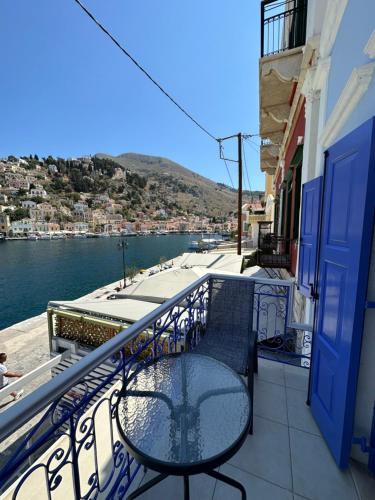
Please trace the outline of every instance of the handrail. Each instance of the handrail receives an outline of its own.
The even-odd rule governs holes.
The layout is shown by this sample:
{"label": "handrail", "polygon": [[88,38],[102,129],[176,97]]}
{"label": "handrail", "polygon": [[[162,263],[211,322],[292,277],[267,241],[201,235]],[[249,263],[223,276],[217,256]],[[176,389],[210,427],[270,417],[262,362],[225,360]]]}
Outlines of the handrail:
{"label": "handrail", "polygon": [[63,353],[52,358],[43,364],[14,381],[10,383],[1,389],[0,390],[0,400],[1,400],[9,396],[11,393],[19,390],[26,385],[37,378],[47,370],[52,368],[57,365],[67,356]]}
{"label": "handrail", "polygon": [[[130,341],[136,338],[139,334],[170,309],[184,300],[187,294],[191,293],[212,276],[210,272],[194,282],[172,298],[163,303],[159,307],[106,342],[88,354],[79,361],[59,374],[51,380],[22,399],[2,414],[0,425],[0,441],[6,438],[36,415],[54,401],[60,397],[71,387],[91,371],[121,349]],[[225,279],[226,276],[219,275]]]}
{"label": "handrail", "polygon": [[[68,368],[21,400],[2,414],[0,425],[0,441],[6,438],[26,423],[51,403],[63,395],[75,384],[99,365],[123,348],[126,344],[134,339],[154,322],[175,306],[183,302],[187,295],[193,292],[211,278],[230,280],[252,280],[260,284],[287,286],[292,286],[292,282],[275,279],[254,278],[244,275],[230,275],[208,272],[173,297],[167,300],[156,309],[128,327],[88,354],[72,366]],[[50,301],[49,306],[55,304]]]}

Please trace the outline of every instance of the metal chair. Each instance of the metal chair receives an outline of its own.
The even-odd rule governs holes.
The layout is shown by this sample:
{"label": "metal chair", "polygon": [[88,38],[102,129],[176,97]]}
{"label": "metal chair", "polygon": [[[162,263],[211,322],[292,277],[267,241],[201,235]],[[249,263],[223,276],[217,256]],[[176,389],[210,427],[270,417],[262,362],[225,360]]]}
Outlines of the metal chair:
{"label": "metal chair", "polygon": [[200,332],[200,340],[194,348],[194,352],[212,357],[226,364],[239,374],[247,376],[248,385],[251,401],[251,423],[250,434],[253,429],[253,401],[254,387],[253,374],[258,372],[257,343],[257,332],[253,330],[254,288],[254,281],[247,279],[225,278],[227,279],[211,278],[209,285],[209,294],[206,326]]}

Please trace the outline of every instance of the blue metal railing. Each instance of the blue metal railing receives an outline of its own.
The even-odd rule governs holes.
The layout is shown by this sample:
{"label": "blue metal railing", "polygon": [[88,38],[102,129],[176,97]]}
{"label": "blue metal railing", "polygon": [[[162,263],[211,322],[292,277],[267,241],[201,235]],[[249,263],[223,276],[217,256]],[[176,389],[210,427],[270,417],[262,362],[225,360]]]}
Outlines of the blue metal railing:
{"label": "blue metal railing", "polygon": [[[0,442],[13,434],[19,436],[21,428],[33,417],[33,427],[21,438],[0,471],[0,492],[6,491],[11,499],[29,498],[30,481],[34,478],[40,483],[41,499],[43,490],[47,499],[60,487],[68,498],[92,499],[102,495],[106,498],[124,497],[139,469],[138,465],[126,451],[119,436],[115,422],[115,406],[122,383],[130,373],[140,369],[146,362],[165,353],[175,352],[183,348],[188,333],[198,325],[205,325],[210,279],[252,279],[245,276],[233,277],[216,274],[209,274],[201,278],[148,315],[82,358],[79,362],[67,369],[23,399],[1,415],[0,432]],[[258,332],[261,356],[274,358],[284,356],[286,362],[294,362],[297,358],[302,365],[302,360],[309,357],[307,352],[298,352],[295,336],[291,342],[290,327],[292,283],[281,280],[257,280],[255,285],[254,326]]]}

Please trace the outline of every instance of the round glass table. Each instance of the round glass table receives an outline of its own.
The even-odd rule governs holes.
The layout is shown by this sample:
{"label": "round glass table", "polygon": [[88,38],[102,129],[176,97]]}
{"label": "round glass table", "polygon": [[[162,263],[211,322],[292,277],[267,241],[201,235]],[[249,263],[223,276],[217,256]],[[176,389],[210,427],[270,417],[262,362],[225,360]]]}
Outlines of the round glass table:
{"label": "round glass table", "polygon": [[141,370],[129,377],[119,396],[116,413],[117,423],[126,447],[138,462],[161,474],[133,492],[128,498],[132,500],[171,474],[184,476],[184,498],[189,499],[189,475],[205,473],[241,490],[242,499],[246,498],[245,490],[240,483],[214,470],[233,456],[243,444],[250,430],[251,415],[250,400],[247,388],[241,377],[226,365],[212,358],[192,353],[182,353],[162,357],[145,365]]}

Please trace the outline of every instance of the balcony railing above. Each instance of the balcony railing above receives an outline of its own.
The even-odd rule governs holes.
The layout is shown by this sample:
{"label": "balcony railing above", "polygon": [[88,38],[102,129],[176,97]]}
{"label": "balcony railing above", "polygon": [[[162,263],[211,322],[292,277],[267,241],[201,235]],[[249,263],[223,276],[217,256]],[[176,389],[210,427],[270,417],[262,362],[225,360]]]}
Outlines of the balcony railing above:
{"label": "balcony railing above", "polygon": [[281,52],[299,47],[305,44],[306,28],[307,4],[307,0],[265,0],[261,2],[261,57],[273,55]]}
{"label": "balcony railing above", "polygon": [[22,500],[31,498],[30,492],[38,491],[38,498],[124,498],[140,467],[126,451],[115,424],[115,408],[121,387],[129,375],[140,369],[144,363],[161,355],[192,348],[198,343],[206,322],[210,280],[236,280],[251,279],[255,281],[253,327],[258,333],[258,351],[261,356],[301,366],[308,366],[311,348],[311,334],[306,326],[293,324],[291,320],[293,285],[290,281],[207,274],[150,313],[86,355],[3,413],[0,422],[0,442],[2,446],[10,435],[14,437],[12,448],[5,451],[6,460],[0,461],[0,495],[2,499]]}

